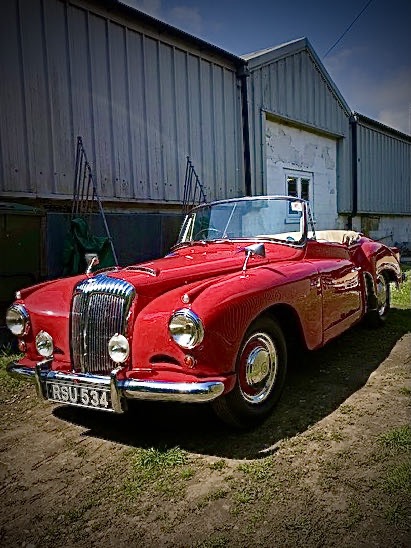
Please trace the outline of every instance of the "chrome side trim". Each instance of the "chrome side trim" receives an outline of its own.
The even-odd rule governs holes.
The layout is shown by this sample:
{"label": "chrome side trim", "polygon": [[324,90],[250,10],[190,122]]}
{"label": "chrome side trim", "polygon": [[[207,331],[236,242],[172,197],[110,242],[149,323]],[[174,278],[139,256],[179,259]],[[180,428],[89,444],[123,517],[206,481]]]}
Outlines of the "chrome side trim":
{"label": "chrome side trim", "polygon": [[119,380],[117,376],[120,368],[113,370],[110,376],[93,375],[85,373],[63,373],[59,371],[52,371],[44,368],[46,360],[38,363],[36,368],[25,367],[13,362],[7,366],[8,373],[17,378],[35,381],[40,390],[40,395],[44,398],[45,390],[45,385],[47,381],[79,382],[90,387],[110,389],[113,409],[117,413],[122,413],[124,409],[124,400],[132,399],[162,401],[172,401],[190,403],[208,402],[220,396],[224,390],[224,383],[220,381],[191,382],[177,382],[134,380],[134,379]]}
{"label": "chrome side trim", "polygon": [[135,265],[133,265],[125,267],[125,271],[126,270],[143,273],[156,277],[160,274],[159,273],[158,269],[156,269],[148,267]]}

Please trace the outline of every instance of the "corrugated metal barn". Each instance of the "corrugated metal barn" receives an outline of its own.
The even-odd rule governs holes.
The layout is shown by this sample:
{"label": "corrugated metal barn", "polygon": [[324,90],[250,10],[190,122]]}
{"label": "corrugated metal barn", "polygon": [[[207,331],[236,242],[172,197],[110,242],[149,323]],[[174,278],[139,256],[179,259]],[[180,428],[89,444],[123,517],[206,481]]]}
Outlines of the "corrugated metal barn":
{"label": "corrugated metal barn", "polygon": [[404,134],[357,113],[352,116],[353,132],[353,151],[354,223],[357,228],[370,234],[373,238],[380,239],[389,244],[395,243],[401,247],[411,249],[411,137]]}
{"label": "corrugated metal barn", "polygon": [[388,243],[411,248],[411,141],[410,137],[351,111],[307,39],[303,38],[289,43],[244,56],[250,75],[248,83],[251,179],[252,193],[286,194],[297,195],[310,200],[318,229],[351,226],[376,238],[384,239]]}
{"label": "corrugated metal barn", "polygon": [[[42,230],[42,256],[37,258],[38,277],[62,275],[63,241],[69,226],[75,166],[76,137],[82,136],[121,265],[161,255],[174,241],[180,222],[187,155],[203,183],[208,200],[260,193],[297,194],[311,200],[319,229],[352,224],[381,235],[392,234],[390,241],[410,242],[410,138],[358,115],[354,116],[306,38],[240,58],[114,0],[9,0],[1,5],[0,30],[0,199],[6,204],[0,211],[1,243],[25,247],[24,230],[13,231],[16,208],[11,202],[35,208],[38,230]],[[21,265],[16,265],[16,272],[24,270],[25,259],[21,253]]]}

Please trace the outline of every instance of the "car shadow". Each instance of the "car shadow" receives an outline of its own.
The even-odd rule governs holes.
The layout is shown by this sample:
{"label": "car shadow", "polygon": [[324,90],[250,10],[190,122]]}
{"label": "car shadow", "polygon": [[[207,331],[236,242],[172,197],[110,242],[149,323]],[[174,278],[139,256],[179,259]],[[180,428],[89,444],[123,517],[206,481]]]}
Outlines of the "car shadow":
{"label": "car shadow", "polygon": [[68,406],[57,406],[52,413],[59,419],[70,422],[85,428],[83,435],[105,439],[131,447],[142,448],[155,447],[161,449],[177,446],[192,453],[235,459],[253,459],[260,458],[274,451],[280,441],[299,434],[334,411],[351,395],[365,385],[371,373],[378,368],[401,337],[411,329],[409,311],[393,309],[385,327],[379,330],[371,330],[362,324],[350,330],[320,350],[309,352],[302,352],[290,367],[286,386],[280,402],[265,422],[252,430],[238,432],[228,428],[217,419],[208,405],[135,402],[129,412],[122,416]]}

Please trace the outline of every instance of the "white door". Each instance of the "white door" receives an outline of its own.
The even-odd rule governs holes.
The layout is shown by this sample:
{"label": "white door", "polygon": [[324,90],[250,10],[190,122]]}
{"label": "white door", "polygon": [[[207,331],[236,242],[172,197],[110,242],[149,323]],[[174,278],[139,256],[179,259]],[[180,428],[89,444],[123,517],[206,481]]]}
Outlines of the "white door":
{"label": "white door", "polygon": [[266,160],[267,194],[297,195],[310,201],[315,219],[317,229],[337,228],[337,196],[336,192],[337,174],[337,140],[278,122],[266,120]]}

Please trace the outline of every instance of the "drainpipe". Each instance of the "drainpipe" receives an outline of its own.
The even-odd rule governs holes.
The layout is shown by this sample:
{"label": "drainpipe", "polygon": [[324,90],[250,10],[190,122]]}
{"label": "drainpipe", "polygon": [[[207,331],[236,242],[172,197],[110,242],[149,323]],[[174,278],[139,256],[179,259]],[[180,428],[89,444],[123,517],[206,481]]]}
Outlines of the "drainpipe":
{"label": "drainpipe", "polygon": [[357,138],[357,134],[358,116],[353,112],[350,118],[351,134],[351,140],[352,148],[351,146],[352,166],[352,210],[348,219],[348,228],[352,230],[353,218],[357,215],[358,205],[358,177]]}
{"label": "drainpipe", "polygon": [[244,153],[244,166],[245,192],[246,196],[251,196],[252,192],[251,185],[251,167],[250,144],[249,125],[248,102],[248,92],[247,79],[250,75],[247,65],[243,65],[237,72],[237,76],[240,80],[241,88],[242,116],[243,141]]}

